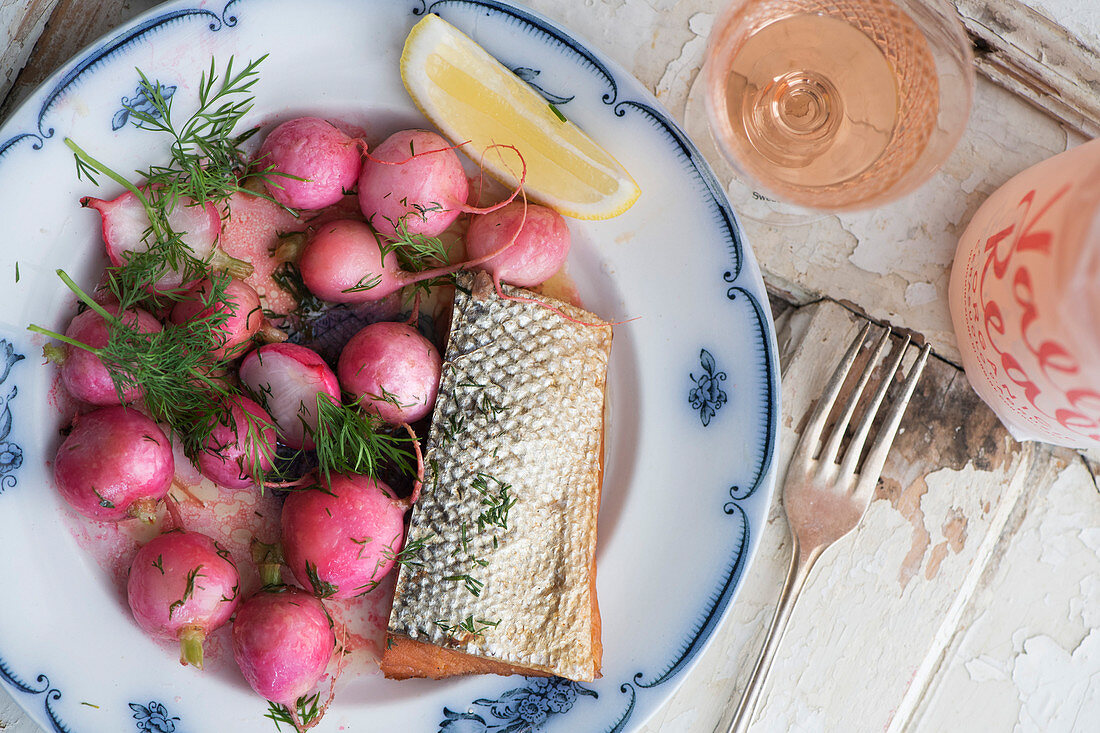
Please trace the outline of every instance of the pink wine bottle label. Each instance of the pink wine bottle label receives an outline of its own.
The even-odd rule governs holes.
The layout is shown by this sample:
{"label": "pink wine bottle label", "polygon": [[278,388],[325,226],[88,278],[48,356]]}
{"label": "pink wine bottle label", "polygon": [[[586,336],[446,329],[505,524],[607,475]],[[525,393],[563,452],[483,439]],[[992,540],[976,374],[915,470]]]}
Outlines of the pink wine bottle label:
{"label": "pink wine bottle label", "polygon": [[1041,162],[1010,180],[983,203],[961,237],[951,274],[950,307],[963,364],[972,386],[1018,440],[1035,440],[1079,448],[1100,446],[1100,143],[1098,139]]}

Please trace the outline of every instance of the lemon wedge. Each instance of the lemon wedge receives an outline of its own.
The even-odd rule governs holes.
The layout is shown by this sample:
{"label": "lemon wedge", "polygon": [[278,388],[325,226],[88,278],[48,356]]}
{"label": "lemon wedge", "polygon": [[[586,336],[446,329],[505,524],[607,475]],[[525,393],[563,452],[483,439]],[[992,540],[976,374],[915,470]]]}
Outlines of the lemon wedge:
{"label": "lemon wedge", "polygon": [[[573,123],[566,120],[539,94],[467,36],[437,15],[428,14],[409,31],[400,61],[402,80],[413,101],[444,135],[456,142],[470,141],[462,149],[492,175],[511,187],[517,187],[524,163],[526,167],[525,191],[531,198],[567,216],[582,219],[606,219],[623,212],[637,200],[641,190],[623,166]],[[516,153],[505,145],[514,146],[522,156],[522,164]]]}

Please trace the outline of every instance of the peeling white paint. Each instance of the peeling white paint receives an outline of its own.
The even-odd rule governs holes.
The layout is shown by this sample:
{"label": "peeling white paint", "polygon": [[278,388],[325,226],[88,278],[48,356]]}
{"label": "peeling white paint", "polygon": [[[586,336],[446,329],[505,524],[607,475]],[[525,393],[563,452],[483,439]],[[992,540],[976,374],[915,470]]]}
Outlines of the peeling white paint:
{"label": "peeling white paint", "polygon": [[905,301],[908,306],[915,307],[934,302],[941,296],[936,286],[929,282],[913,282],[907,287],[905,293]]}
{"label": "peeling white paint", "polygon": [[714,14],[704,13],[694,13],[688,20],[688,28],[693,36],[683,44],[678,56],[667,63],[664,73],[656,84],[655,95],[671,110],[682,110],[693,78],[700,68],[704,57],[707,40],[715,18]]}
{"label": "peeling white paint", "polygon": [[1094,628],[1081,644],[1071,651],[1066,650],[1050,637],[1041,635],[1028,639],[1024,645],[1024,654],[1016,659],[1012,679],[1020,690],[1021,702],[1019,717],[1019,731],[1039,731],[1043,733],[1070,733],[1092,729],[1100,719],[1100,676],[1100,630]]}
{"label": "peeling white paint", "polygon": [[987,682],[993,680],[1004,680],[1008,679],[1008,674],[1004,668],[994,659],[984,655],[981,657],[965,662],[965,668],[969,675],[971,680],[975,682]]}

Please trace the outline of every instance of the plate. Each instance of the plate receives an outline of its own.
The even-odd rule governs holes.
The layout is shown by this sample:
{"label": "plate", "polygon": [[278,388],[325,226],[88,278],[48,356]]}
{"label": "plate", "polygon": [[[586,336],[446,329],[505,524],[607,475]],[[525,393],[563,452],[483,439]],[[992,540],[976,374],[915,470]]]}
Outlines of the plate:
{"label": "plate", "polygon": [[104,264],[97,217],[77,205],[78,198],[96,190],[77,179],[66,136],[122,171],[165,157],[163,141],[131,124],[123,104],[139,104],[137,67],[170,88],[177,107],[193,106],[198,75],[216,58],[254,59],[266,53],[252,121],[304,113],[349,119],[375,135],[421,120],[400,83],[396,65],[406,32],[426,12],[440,13],[518,73],[617,157],[639,182],[643,195],[627,213],[603,222],[570,221],[575,241],[567,268],[587,306],[608,319],[637,319],[616,328],[610,374],[607,460],[599,529],[598,586],[605,649],[602,678],[591,684],[521,677],[392,682],[370,674],[342,677],[334,704],[317,730],[384,729],[407,731],[621,731],[637,728],[671,693],[725,615],[757,546],[774,485],[779,386],[774,331],[760,273],[724,193],[695,147],[650,94],[624,70],[563,28],[522,8],[488,0],[409,2],[346,0],[218,0],[166,3],[92,45],[46,82],[0,129],[0,213],[6,232],[0,251],[0,583],[0,678],[38,724],[56,731],[271,731],[265,705],[223,658],[204,673],[180,666],[169,648],[145,638],[132,622],[115,582],[77,541],[100,530],[70,514],[53,490],[49,467],[64,419],[53,369],[40,358],[43,341],[25,330],[30,321],[63,331],[74,301],[54,272],[62,266],[81,283],[91,284]]}

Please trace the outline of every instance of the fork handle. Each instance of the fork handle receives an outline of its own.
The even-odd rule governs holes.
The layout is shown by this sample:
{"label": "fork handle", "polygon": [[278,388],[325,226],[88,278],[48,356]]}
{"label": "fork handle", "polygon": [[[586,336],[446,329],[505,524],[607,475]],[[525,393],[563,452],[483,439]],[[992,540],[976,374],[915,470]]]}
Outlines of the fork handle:
{"label": "fork handle", "polygon": [[748,730],[759,695],[771,666],[774,655],[785,633],[792,610],[806,582],[810,570],[820,555],[823,548],[816,548],[806,553],[801,552],[796,538],[786,579],[777,603],[776,610],[754,669],[726,733],[744,733]]}

